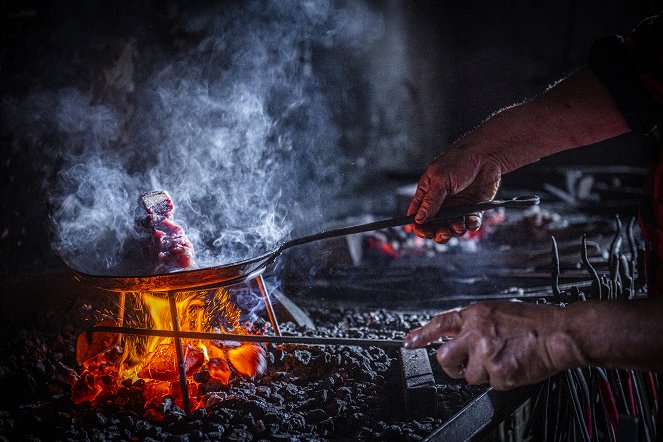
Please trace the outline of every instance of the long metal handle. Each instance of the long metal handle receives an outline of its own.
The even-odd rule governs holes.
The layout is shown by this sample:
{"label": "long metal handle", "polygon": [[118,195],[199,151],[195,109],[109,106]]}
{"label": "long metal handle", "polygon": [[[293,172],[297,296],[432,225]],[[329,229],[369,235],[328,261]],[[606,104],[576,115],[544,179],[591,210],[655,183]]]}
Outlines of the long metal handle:
{"label": "long metal handle", "polygon": [[[346,345],[353,346],[402,347],[404,340],[327,337],[295,336],[249,335],[226,333],[165,330],[127,327],[105,326],[96,325],[86,331],[91,334],[96,332],[113,333],[117,333],[141,336],[146,336],[169,337],[180,339],[193,339],[227,341],[285,344],[291,343],[296,344],[319,345]],[[441,345],[440,341],[429,344],[432,345]]]}
{"label": "long metal handle", "polygon": [[[284,250],[291,247],[316,241],[340,236],[365,232],[406,225],[415,223],[414,216],[405,216],[396,218],[382,220],[369,223],[323,231],[319,233],[294,239],[286,242],[281,245],[278,250],[279,253]],[[445,220],[462,216],[475,212],[480,212],[493,209],[500,207],[511,208],[524,208],[540,204],[540,197],[536,195],[527,195],[525,196],[520,196],[507,200],[496,200],[474,204],[444,207],[429,221],[430,224]]]}

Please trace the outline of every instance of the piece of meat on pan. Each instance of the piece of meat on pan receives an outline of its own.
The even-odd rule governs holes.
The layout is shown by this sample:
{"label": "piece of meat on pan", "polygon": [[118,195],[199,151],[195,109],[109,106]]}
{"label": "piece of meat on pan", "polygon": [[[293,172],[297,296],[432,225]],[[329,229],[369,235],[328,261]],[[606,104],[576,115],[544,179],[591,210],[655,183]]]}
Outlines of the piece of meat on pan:
{"label": "piece of meat on pan", "polygon": [[166,273],[183,270],[189,270],[198,268],[194,260],[194,249],[181,226],[177,225],[173,217],[174,205],[170,195],[165,191],[153,191],[141,195],[140,200],[148,214],[143,224],[149,229],[152,240],[147,252],[157,265],[154,273]]}

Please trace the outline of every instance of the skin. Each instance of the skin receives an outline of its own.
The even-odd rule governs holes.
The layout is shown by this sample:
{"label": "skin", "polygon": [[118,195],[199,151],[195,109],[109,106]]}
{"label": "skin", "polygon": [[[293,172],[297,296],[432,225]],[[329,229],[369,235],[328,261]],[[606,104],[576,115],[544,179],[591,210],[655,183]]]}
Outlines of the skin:
{"label": "skin", "polygon": [[408,215],[416,215],[415,231],[419,236],[432,238],[441,243],[448,241],[451,237],[464,234],[466,230],[477,230],[480,226],[480,220],[474,215],[447,225],[432,228],[424,225],[442,206],[475,203],[493,199],[499,185],[501,175],[555,153],[591,144],[626,133],[630,130],[612,99],[590,70],[584,69],[559,82],[543,95],[529,102],[507,108],[495,114],[474,130],[463,136],[430,164],[420,179],[414,196],[408,209]]}
{"label": "skin", "polygon": [[[438,349],[437,361],[450,377],[466,379],[471,384],[489,383],[497,389],[504,390],[540,381],[565,369],[593,365],[615,368],[663,370],[663,354],[655,349],[663,349],[663,295],[648,300],[587,302],[573,304],[565,308],[504,301],[479,303],[439,314],[427,324],[410,332],[403,343],[406,348],[419,348],[448,335],[454,338]],[[500,111],[460,139],[431,163],[421,178],[408,212],[417,216],[416,234],[443,242],[454,236],[479,228],[481,219],[473,215],[443,226],[428,226],[424,224],[441,206],[490,200],[495,196],[502,175],[544,157],[561,151],[584,146],[627,133],[629,129],[613,100],[590,70],[584,69],[559,82],[538,98]]]}

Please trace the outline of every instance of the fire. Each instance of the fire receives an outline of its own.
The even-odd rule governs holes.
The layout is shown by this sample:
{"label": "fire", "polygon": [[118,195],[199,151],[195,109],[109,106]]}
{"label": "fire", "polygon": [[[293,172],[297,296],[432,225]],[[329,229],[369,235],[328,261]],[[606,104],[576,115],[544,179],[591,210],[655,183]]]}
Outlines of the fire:
{"label": "fire", "polygon": [[[81,376],[72,387],[72,401],[76,403],[87,402],[97,403],[114,396],[122,386],[141,385],[146,409],[152,413],[168,396],[181,406],[182,399],[175,342],[171,337],[121,335],[96,332],[90,337],[84,331],[77,340],[76,356],[83,369]],[[192,410],[204,406],[204,400],[198,393],[200,384],[212,379],[227,386],[234,372],[246,376],[255,376],[263,373],[266,368],[265,350],[261,345],[235,342],[192,339],[181,339],[184,364]],[[180,331],[212,332],[246,334],[255,332],[251,327],[240,323],[241,310],[230,300],[228,288],[214,290],[181,292],[174,295]],[[169,300],[166,295],[158,293],[131,293],[129,303],[132,307],[124,318],[124,326],[157,330],[173,330]],[[105,319],[97,325],[117,325],[114,320]]]}

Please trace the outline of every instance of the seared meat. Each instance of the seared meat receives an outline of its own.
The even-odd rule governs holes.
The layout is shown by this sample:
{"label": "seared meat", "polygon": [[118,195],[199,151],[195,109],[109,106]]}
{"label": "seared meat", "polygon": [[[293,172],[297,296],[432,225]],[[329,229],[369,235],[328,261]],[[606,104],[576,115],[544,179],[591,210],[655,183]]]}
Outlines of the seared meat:
{"label": "seared meat", "polygon": [[194,261],[194,251],[193,246],[186,236],[182,227],[176,224],[173,217],[174,205],[170,196],[166,191],[153,191],[141,195],[140,200],[148,213],[144,223],[151,233],[153,241],[147,252],[158,263],[154,273],[164,273],[199,268]]}

